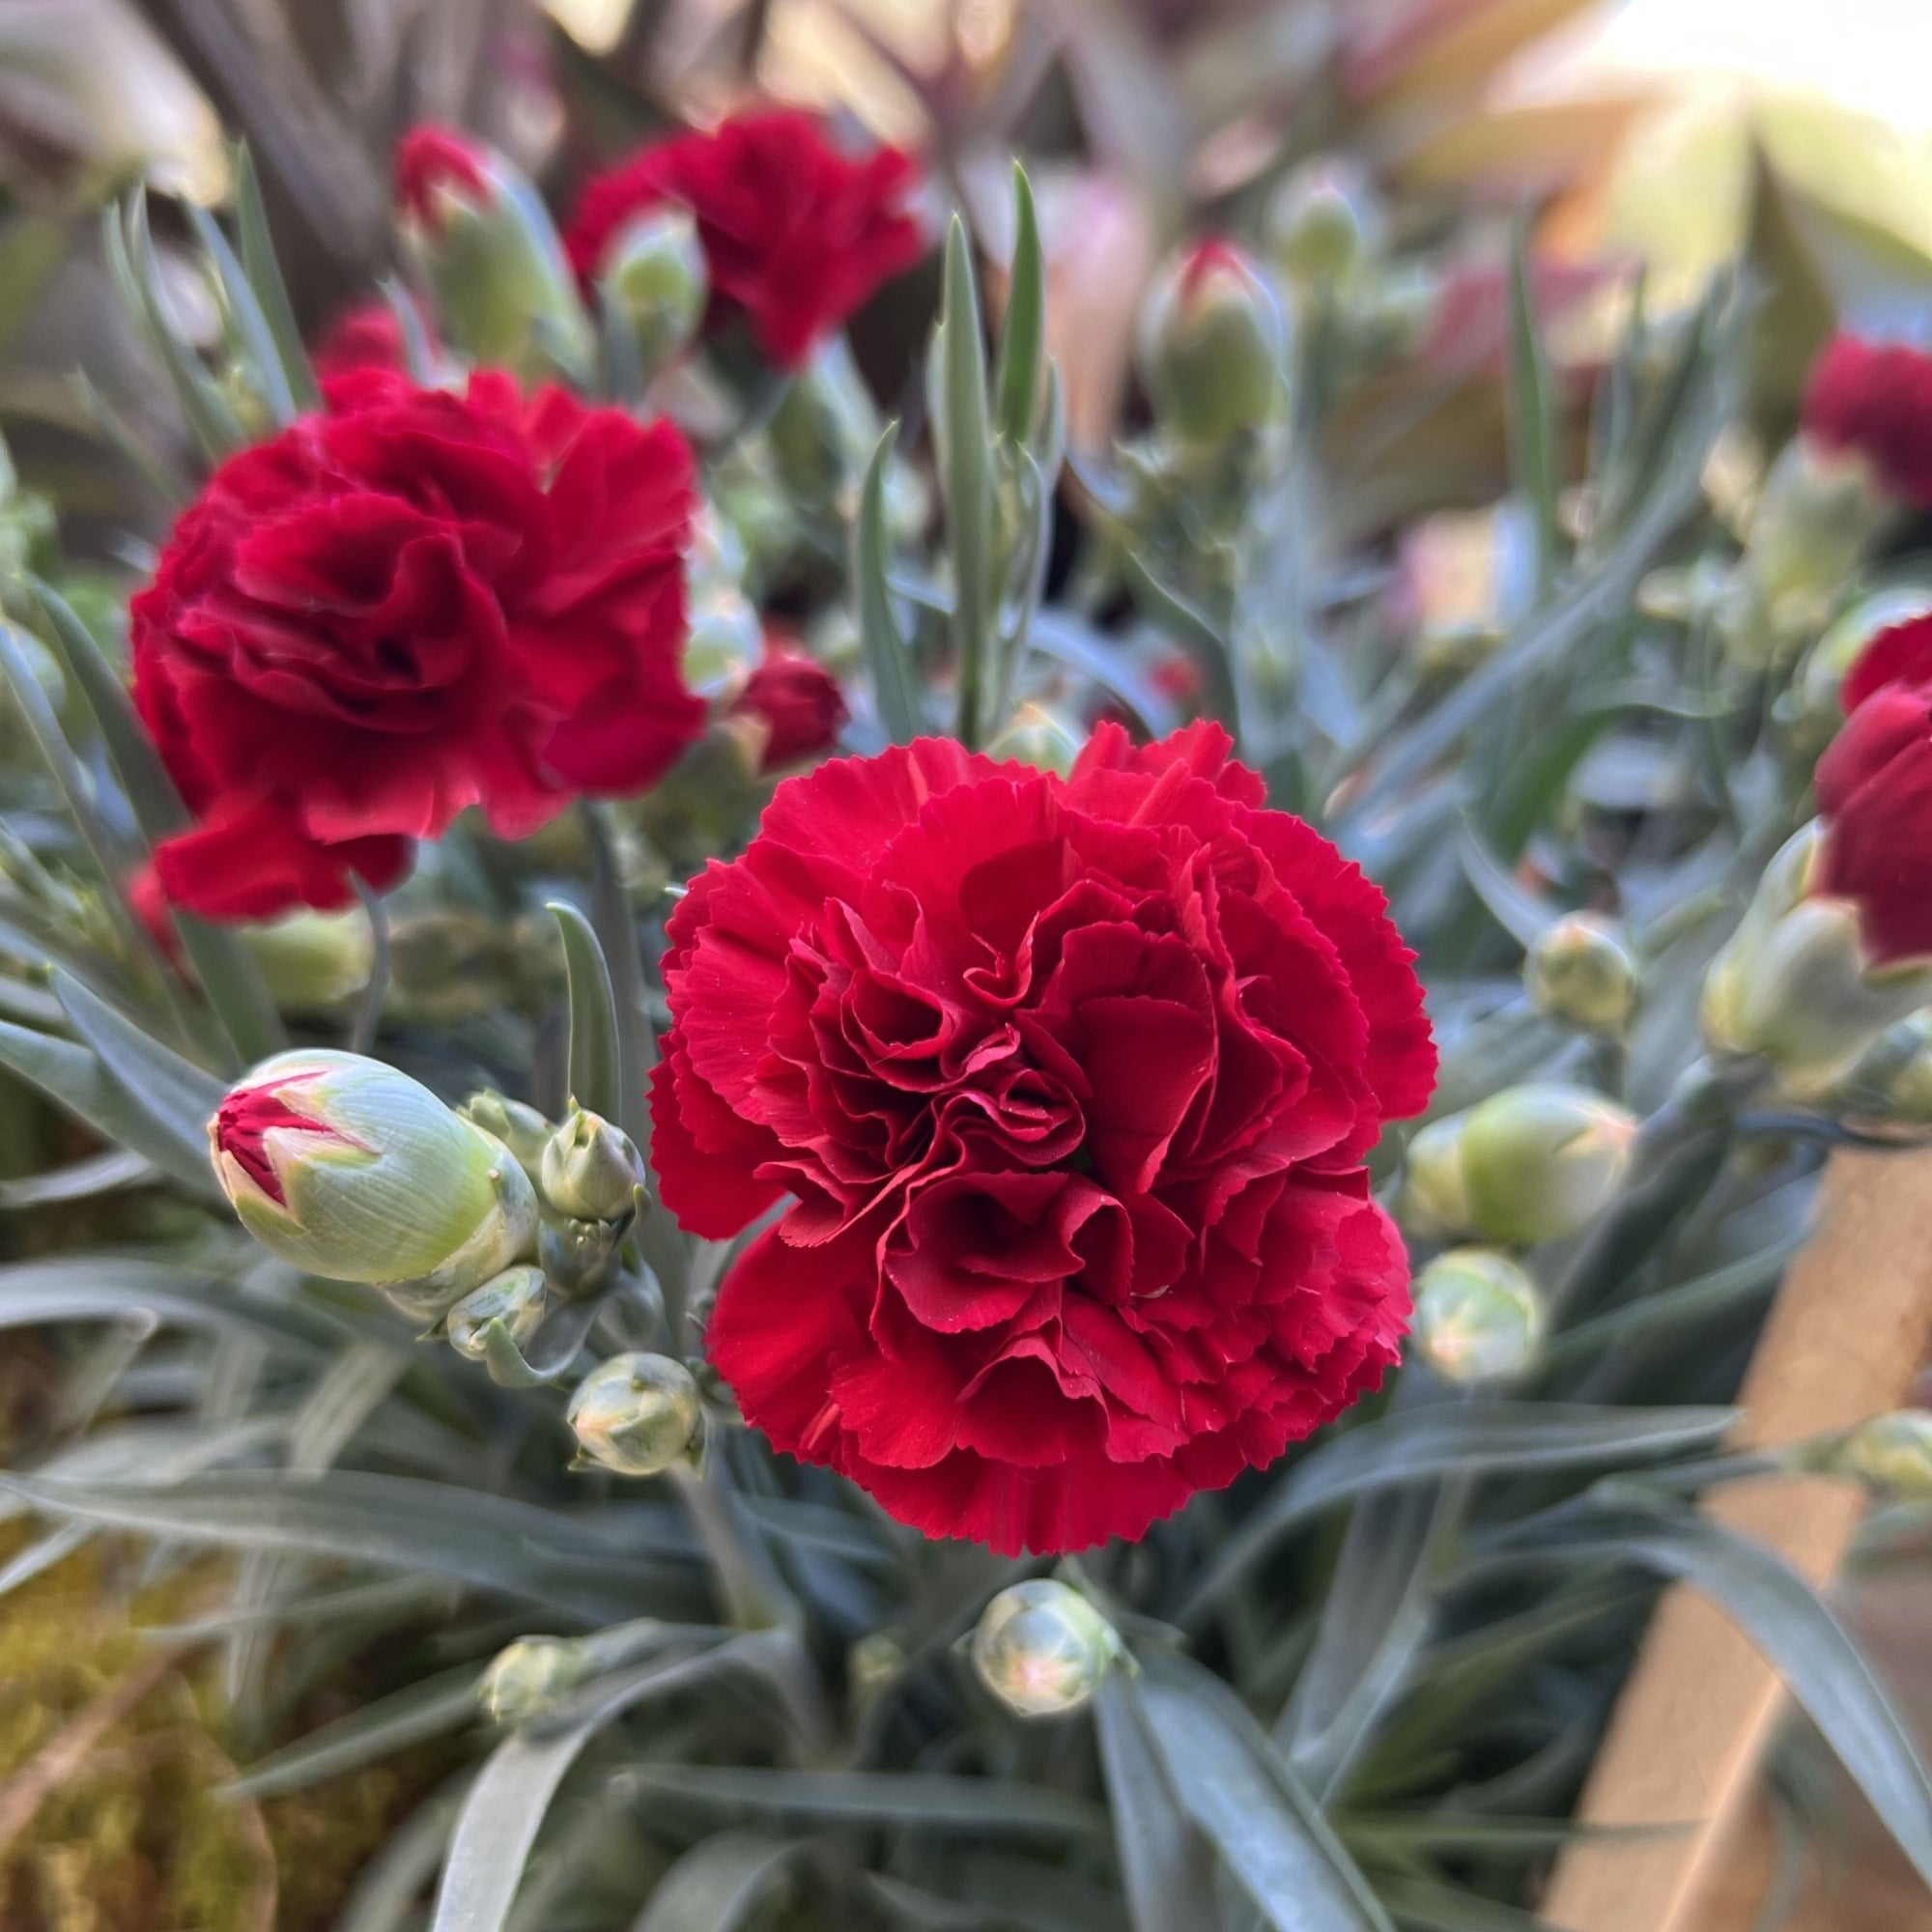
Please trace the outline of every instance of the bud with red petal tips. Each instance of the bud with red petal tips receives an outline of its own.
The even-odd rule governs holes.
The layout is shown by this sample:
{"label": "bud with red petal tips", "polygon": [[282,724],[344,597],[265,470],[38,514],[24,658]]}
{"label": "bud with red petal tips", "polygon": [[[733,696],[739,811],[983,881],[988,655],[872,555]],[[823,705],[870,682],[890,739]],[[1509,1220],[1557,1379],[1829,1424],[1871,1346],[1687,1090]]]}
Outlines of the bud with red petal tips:
{"label": "bud with red petal tips", "polygon": [[431,1318],[528,1252],[536,1231],[537,1207],[531,1182],[508,1151],[408,1075],[356,1054],[317,1049],[288,1052],[262,1063],[230,1091],[208,1125],[215,1177],[246,1229],[273,1254],[309,1273],[382,1287],[413,1317]]}
{"label": "bud with red petal tips", "polygon": [[1286,412],[1289,330],[1285,309],[1258,264],[1241,249],[1220,239],[1194,243],[1172,260],[1157,282],[1141,318],[1140,350],[1143,374],[1160,425],[1184,442],[1211,446],[1226,442],[1243,430],[1266,428],[1280,421]]}
{"label": "bud with red petal tips", "polygon": [[403,239],[435,295],[441,329],[452,346],[475,361],[509,366],[529,377],[554,369],[586,370],[590,359],[590,328],[554,228],[535,189],[501,156],[467,136],[446,128],[421,125],[403,135],[395,153],[396,212]]}
{"label": "bud with red petal tips", "polygon": [[1910,344],[1878,342],[1841,334],[1829,344],[1812,368],[1803,408],[1803,426],[1807,440],[1825,448],[1862,456],[1893,498],[1919,509],[1932,509],[1932,355]]}
{"label": "bud with red petal tips", "polygon": [[757,757],[760,775],[781,771],[833,749],[850,711],[836,678],[815,660],[768,636],[764,660],[753,670],[731,707],[731,716],[762,725],[764,736]]}

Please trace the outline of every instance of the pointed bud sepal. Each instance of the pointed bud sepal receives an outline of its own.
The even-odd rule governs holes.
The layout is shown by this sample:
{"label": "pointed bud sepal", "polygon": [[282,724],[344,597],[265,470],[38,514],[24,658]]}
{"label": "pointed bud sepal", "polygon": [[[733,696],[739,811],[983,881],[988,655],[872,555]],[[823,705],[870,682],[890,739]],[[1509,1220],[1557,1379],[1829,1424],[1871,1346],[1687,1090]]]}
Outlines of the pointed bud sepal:
{"label": "pointed bud sepal", "polygon": [[452,1347],[468,1359],[487,1363],[499,1335],[521,1350],[540,1327],[546,1312],[546,1280],[540,1267],[525,1264],[504,1270],[466,1295],[449,1309],[442,1327]]}
{"label": "pointed bud sepal", "polygon": [[548,1636],[519,1638],[499,1652],[486,1668],[477,1685],[477,1698],[487,1716],[497,1724],[514,1727],[541,1717],[586,1678],[596,1660],[585,1644]]}
{"label": "pointed bud sepal", "polygon": [[474,1124],[507,1147],[533,1180],[537,1178],[544,1151],[555,1129],[540,1112],[525,1103],[513,1100],[491,1090],[472,1094],[460,1111]]}
{"label": "pointed bud sepal", "polygon": [[1033,1578],[1003,1589],[986,1605],[969,1645],[973,1668],[985,1689],[1013,1715],[1025,1719],[1063,1716],[1087,1705],[1123,1647],[1116,1631],[1082,1593],[1056,1578]]}
{"label": "pointed bud sepal", "polygon": [[1437,1255],[1421,1272],[1414,1285],[1413,1339],[1421,1355],[1445,1380],[1471,1383],[1519,1375],[1533,1362],[1545,1329],[1543,1299],[1528,1273],[1506,1254],[1492,1248],[1462,1247]]}
{"label": "pointed bud sepal", "polygon": [[233,1088],[208,1126],[215,1177],[246,1228],[273,1254],[311,1274],[381,1287],[406,1310],[426,1321],[527,1253],[536,1231],[537,1204],[530,1181],[507,1150],[408,1075],[362,1055],[318,1049],[288,1052],[265,1062]]}
{"label": "pointed bud sepal", "polygon": [[566,1415],[584,1461],[625,1476],[645,1477],[660,1474],[680,1463],[695,1464],[701,1450],[702,1409],[697,1384],[684,1366],[663,1355],[639,1352],[616,1355],[599,1365],[580,1383],[571,1400]]}

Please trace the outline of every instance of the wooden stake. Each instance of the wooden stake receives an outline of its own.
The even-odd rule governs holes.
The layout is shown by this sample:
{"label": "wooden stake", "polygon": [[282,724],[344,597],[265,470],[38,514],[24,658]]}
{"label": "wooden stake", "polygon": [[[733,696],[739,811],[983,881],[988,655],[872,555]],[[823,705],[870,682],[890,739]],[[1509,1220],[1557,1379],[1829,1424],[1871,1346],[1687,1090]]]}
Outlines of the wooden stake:
{"label": "wooden stake", "polygon": [[[1697,1829],[1616,1845],[1578,1845],[1562,1858],[1541,1909],[1546,1919],[1572,1932],[1746,1932],[1747,1920],[1715,1917],[1714,1887],[1735,1851],[1757,1766],[1781,1707],[1781,1690],[1770,1666],[1708,1602],[1683,1585],[1663,1597],[1620,1701],[1579,1805],[1578,1818],[1593,1825],[1696,1825]],[[1841,1151],[1833,1153],[1821,1182],[1815,1235],[1792,1264],[1745,1381],[1737,1446],[1775,1448],[1901,1406],[1932,1347],[1932,1151],[1888,1153]],[[1806,1577],[1821,1583],[1833,1574],[1864,1506],[1853,1485],[1829,1479],[1778,1477],[1727,1486],[1711,1499],[1711,1516],[1775,1548]]]}

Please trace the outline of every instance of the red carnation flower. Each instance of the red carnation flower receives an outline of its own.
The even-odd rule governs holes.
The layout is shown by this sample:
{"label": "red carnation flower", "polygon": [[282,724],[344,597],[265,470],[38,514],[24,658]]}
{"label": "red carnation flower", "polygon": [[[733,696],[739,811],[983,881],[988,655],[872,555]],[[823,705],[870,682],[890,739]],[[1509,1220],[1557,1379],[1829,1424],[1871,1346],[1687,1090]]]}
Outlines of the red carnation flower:
{"label": "red carnation flower", "polygon": [[783,1451],[840,1470],[924,1532],[1047,1553],[1130,1536],[1334,1417],[1395,1363],[1409,1308],[1400,1236],[1371,1196],[1362,1158],[1386,1120],[1423,1107],[1435,1061],[1411,961],[1373,884],[1302,821],[1263,809],[1263,785],[1207,723],[1148,748],[1103,724],[1065,781],[928,738],[870,759],[835,760],[780,786],[746,855],[707,868],[671,918],[665,966],[673,1024],[653,1080],[654,1149],[664,1199],[689,1229],[723,1239],[790,1194],[795,1201],[725,1279],[708,1328],[711,1354],[750,1418]]}
{"label": "red carnation flower", "polygon": [[1815,791],[1825,829],[1814,889],[1858,902],[1861,937],[1875,966],[1932,955],[1932,617],[1919,617],[1879,633],[1847,674],[1840,695],[1849,719],[1817,766]]}
{"label": "red carnation flower", "polygon": [[916,163],[903,152],[885,147],[861,159],[844,156],[808,114],[781,110],[728,120],[710,132],[689,132],[644,151],[586,185],[565,238],[566,250],[586,289],[599,272],[611,243],[637,215],[669,201],[688,207],[697,225],[714,297],[744,311],[762,352],[781,368],[796,368],[885,281],[916,261],[923,247],[919,225],[904,210],[916,180]]}
{"label": "red carnation flower", "polygon": [[675,428],[583,405],[555,387],[526,397],[506,375],[479,371],[462,395],[419,389],[395,373],[365,371],[327,384],[327,409],[223,463],[174,529],[152,584],[131,605],[135,703],[199,825],[157,848],[157,876],[171,900],[211,918],[266,918],[299,903],[327,908],[348,902],[352,871],[381,890],[407,870],[412,839],[439,836],[460,810],[475,804],[502,837],[526,835],[582,792],[627,792],[649,784],[702,729],[704,707],[682,684],[683,553],[695,501],[691,455]]}
{"label": "red carnation flower", "polygon": [[1804,427],[1819,443],[1863,455],[1892,494],[1918,507],[1932,509],[1932,355],[1903,344],[1869,342],[1840,334],[1823,351],[1810,375],[1803,413]]}
{"label": "red carnation flower", "polygon": [[324,382],[360,370],[372,368],[402,372],[408,367],[408,352],[402,323],[388,301],[376,299],[354,303],[337,314],[315,348],[311,358],[318,380]]}
{"label": "red carnation flower", "polygon": [[850,713],[838,682],[821,664],[802,652],[768,639],[763,661],[753,670],[731,708],[734,715],[757,719],[767,730],[758,768],[762,774],[775,773],[833,748]]}
{"label": "red carnation flower", "polygon": [[453,192],[474,201],[484,200],[490,191],[486,150],[460,131],[424,123],[411,128],[397,141],[394,157],[394,189],[397,208],[432,234],[440,228],[440,193]]}

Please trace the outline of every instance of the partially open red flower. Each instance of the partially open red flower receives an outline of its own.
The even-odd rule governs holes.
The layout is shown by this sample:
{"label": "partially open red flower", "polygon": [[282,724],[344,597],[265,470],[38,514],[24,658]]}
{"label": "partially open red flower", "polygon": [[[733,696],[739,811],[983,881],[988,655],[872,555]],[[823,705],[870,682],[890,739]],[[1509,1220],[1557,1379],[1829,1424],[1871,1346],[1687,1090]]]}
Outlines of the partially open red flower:
{"label": "partially open red flower", "polygon": [[[381,298],[355,302],[337,313],[317,343],[311,357],[318,380],[327,382],[356,370],[373,368],[403,372],[408,368],[408,350],[402,323],[391,304]],[[423,318],[424,333],[428,335],[428,320]]]}
{"label": "partially open red flower", "polygon": [[1812,369],[1804,405],[1804,427],[1810,436],[1830,448],[1862,454],[1893,495],[1919,508],[1932,509],[1932,355],[1906,344],[1873,342],[1842,334],[1830,342]]}
{"label": "partially open red flower", "polygon": [[457,130],[430,124],[412,126],[397,142],[394,158],[394,189],[397,208],[431,233],[440,229],[442,216],[438,196],[450,191],[479,201],[489,192],[486,151],[470,137]]}
{"label": "partially open red flower", "polygon": [[637,215],[670,201],[685,206],[696,219],[715,298],[744,313],[763,353],[780,367],[796,368],[888,279],[919,259],[921,228],[904,208],[917,179],[916,162],[897,149],[883,148],[857,159],[838,150],[814,118],[795,111],[774,111],[730,118],[712,131],[686,133],[648,149],[586,185],[565,237],[566,250],[586,288],[594,281],[613,242]]}
{"label": "partially open red flower", "polygon": [[766,729],[759,769],[764,774],[779,772],[833,748],[850,713],[838,682],[825,667],[800,649],[768,638],[763,659],[752,672],[731,707],[732,713],[756,719]]}
{"label": "partially open red flower", "polygon": [[1932,956],[1932,617],[1919,617],[1879,633],[1847,674],[1840,693],[1848,721],[1817,765],[1815,794],[1825,828],[1814,890],[1859,903],[1861,935],[1874,964]]}
{"label": "partially open red flower", "polygon": [[690,1230],[723,1239],[790,1194],[794,1205],[749,1248],[721,1289],[707,1345],[749,1417],[788,1453],[839,1469],[918,1528],[1042,1553],[1130,1536],[1334,1417],[1394,1364],[1408,1313],[1406,1258],[1362,1165],[1384,1122],[1425,1105],[1435,1063],[1417,979],[1377,888],[1304,822],[1263,808],[1264,787],[1204,723],[1147,748],[1103,724],[1065,781],[928,739],[868,759],[834,760],[781,785],[743,859],[710,866],[673,914],[665,967],[673,1024],[653,1080],[654,1149],[664,1200]]}
{"label": "partially open red flower", "polygon": [[157,848],[156,874],[172,901],[211,918],[268,918],[299,903],[327,908],[349,902],[352,872],[384,889],[408,869],[412,839],[438,836],[472,804],[502,837],[527,835],[582,792],[624,793],[648,785],[703,728],[704,705],[683,686],[684,553],[694,502],[692,457],[678,432],[546,388],[528,397],[501,373],[478,372],[463,395],[420,389],[393,372],[363,370],[327,384],[327,408],[224,463],[176,526],[150,585],[130,607],[135,703],[199,825]]}

